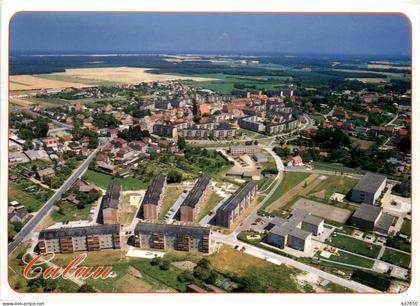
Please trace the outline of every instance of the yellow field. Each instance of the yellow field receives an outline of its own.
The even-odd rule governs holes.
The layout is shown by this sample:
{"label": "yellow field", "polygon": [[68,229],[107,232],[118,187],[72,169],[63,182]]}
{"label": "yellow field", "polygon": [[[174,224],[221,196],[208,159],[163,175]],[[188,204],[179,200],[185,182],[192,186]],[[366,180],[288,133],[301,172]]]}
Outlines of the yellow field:
{"label": "yellow field", "polygon": [[10,77],[10,90],[29,90],[33,89],[56,88],[80,87],[90,86],[90,84],[87,84],[71,82],[62,81],[43,78],[42,75],[15,75]]}
{"label": "yellow field", "polygon": [[396,69],[407,70],[411,70],[411,67],[407,66],[395,66],[387,64],[368,64],[368,69]]}
{"label": "yellow field", "polygon": [[347,80],[356,80],[365,83],[370,83],[374,84],[387,82],[386,81],[386,79],[380,78],[344,78]]}
{"label": "yellow field", "polygon": [[53,73],[44,75],[22,75],[10,76],[10,90],[24,90],[37,89],[56,88],[79,87],[86,87],[95,85],[101,82],[107,82],[119,84],[137,84],[143,82],[179,80],[208,81],[215,80],[210,78],[193,77],[164,74],[154,74],[147,72],[151,69],[141,68],[119,67],[108,67],[104,68],[88,68],[68,69],[64,72]]}

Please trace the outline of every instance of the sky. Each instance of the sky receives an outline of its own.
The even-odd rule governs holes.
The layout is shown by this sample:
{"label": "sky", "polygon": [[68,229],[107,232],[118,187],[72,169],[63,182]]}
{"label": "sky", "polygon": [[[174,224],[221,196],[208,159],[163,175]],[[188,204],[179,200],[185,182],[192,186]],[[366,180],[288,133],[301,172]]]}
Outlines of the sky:
{"label": "sky", "polygon": [[10,35],[11,51],[39,52],[88,53],[103,51],[112,53],[125,52],[153,52],[254,53],[305,54],[369,55],[406,56],[410,54],[410,24],[405,16],[396,14],[205,14],[141,13],[101,13],[23,12],[15,15],[10,24]]}

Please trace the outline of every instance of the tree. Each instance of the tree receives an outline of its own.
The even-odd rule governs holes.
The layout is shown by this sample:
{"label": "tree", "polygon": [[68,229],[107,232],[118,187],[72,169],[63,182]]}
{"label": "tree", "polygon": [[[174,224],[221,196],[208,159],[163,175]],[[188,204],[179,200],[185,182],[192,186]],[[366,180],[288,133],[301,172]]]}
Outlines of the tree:
{"label": "tree", "polygon": [[83,284],[78,290],[78,292],[96,292],[96,290],[91,285],[87,284]]}
{"label": "tree", "polygon": [[178,279],[180,282],[189,283],[193,281],[194,279],[193,273],[191,271],[185,270],[183,272],[178,275]]}
{"label": "tree", "polygon": [[186,142],[184,137],[182,136],[178,136],[178,140],[177,143],[178,147],[180,150],[184,150],[186,147]]}
{"label": "tree", "polygon": [[179,172],[175,170],[170,170],[168,174],[168,175],[167,179],[168,183],[178,183],[182,181],[182,174]]}
{"label": "tree", "polygon": [[208,279],[209,279],[211,273],[211,269],[203,267],[197,265],[194,269],[194,276],[201,280],[206,281]]}
{"label": "tree", "polygon": [[165,270],[169,270],[170,266],[170,262],[168,260],[164,259],[161,262],[159,267],[161,268],[159,269]]}

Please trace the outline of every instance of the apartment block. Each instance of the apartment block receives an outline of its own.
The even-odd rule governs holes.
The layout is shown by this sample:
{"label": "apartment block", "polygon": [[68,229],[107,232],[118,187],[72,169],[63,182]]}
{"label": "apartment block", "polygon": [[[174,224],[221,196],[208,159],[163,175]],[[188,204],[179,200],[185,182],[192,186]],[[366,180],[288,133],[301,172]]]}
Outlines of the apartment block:
{"label": "apartment block", "polygon": [[195,251],[195,252],[212,253],[213,248],[210,228],[206,227],[184,226],[168,224],[158,224],[144,223],[138,222],[134,231],[134,245],[137,247],[164,250],[174,250],[190,252]]}
{"label": "apartment block", "polygon": [[82,227],[72,227],[42,230],[39,235],[39,240],[38,245],[40,254],[47,253],[70,253],[80,251],[93,251],[111,248],[120,248],[120,224],[111,224],[109,225],[86,226]]}
{"label": "apartment block", "polygon": [[206,176],[200,176],[194,186],[190,191],[180,207],[180,221],[187,222],[193,222],[196,218],[201,208],[202,204],[206,202],[211,193],[213,189],[211,183],[211,179]]}
{"label": "apartment block", "polygon": [[146,192],[142,203],[143,211],[143,218],[146,220],[157,220],[158,216],[162,203],[166,187],[166,176],[161,173],[154,176],[150,185]]}
{"label": "apartment block", "polygon": [[255,182],[251,181],[245,183],[223,203],[217,211],[216,214],[216,224],[223,227],[230,228],[233,224],[243,212],[251,203],[255,199],[257,191],[257,186]]}

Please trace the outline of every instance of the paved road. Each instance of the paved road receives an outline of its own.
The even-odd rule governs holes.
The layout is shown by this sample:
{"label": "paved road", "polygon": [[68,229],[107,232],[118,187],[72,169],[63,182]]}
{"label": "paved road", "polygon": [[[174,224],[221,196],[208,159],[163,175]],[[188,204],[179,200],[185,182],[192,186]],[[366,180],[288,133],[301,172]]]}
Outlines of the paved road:
{"label": "paved road", "polygon": [[73,173],[53,195],[45,204],[36,214],[22,229],[15,237],[13,241],[9,243],[8,248],[8,254],[12,253],[18,245],[22,243],[34,230],[42,220],[49,212],[57,201],[60,200],[62,195],[74,184],[77,179],[82,176],[95,156],[99,149],[98,148],[91,153],[87,158]]}
{"label": "paved road", "polygon": [[251,225],[253,222],[258,216],[257,212],[270,198],[275,191],[279,186],[281,183],[283,179],[283,175],[284,169],[283,163],[279,156],[273,152],[272,148],[268,147],[265,147],[266,151],[270,153],[275,161],[278,172],[278,173],[274,180],[274,185],[266,196],[257,206],[253,211],[242,223],[237,229],[235,229],[233,233],[235,236],[240,232],[251,227]]}
{"label": "paved road", "polygon": [[311,266],[287,257],[274,253],[240,241],[238,241],[234,235],[222,235],[216,232],[213,235],[213,239],[220,242],[233,246],[238,245],[245,248],[244,252],[248,254],[271,262],[275,264],[285,264],[307,272],[309,272],[332,282],[351,289],[357,292],[378,292],[374,289],[354,281],[345,279],[323,271]]}

